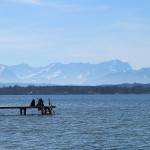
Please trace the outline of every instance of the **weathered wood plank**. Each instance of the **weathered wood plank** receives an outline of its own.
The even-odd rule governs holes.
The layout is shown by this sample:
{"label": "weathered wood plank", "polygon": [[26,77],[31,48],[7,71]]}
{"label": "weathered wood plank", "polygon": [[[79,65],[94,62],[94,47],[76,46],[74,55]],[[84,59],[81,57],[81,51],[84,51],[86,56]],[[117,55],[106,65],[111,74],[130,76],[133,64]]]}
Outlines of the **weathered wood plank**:
{"label": "weathered wood plank", "polygon": [[[40,108],[42,107],[36,106],[0,106],[0,109],[33,109]],[[48,109],[51,108],[56,108],[56,106],[41,106]]]}
{"label": "weathered wood plank", "polygon": [[47,110],[49,110],[49,113],[48,114],[52,114],[52,109],[57,107],[55,106],[49,105],[51,106],[0,106],[0,109],[20,109],[20,115],[26,115],[27,108],[28,109],[36,109],[41,110],[41,114],[44,115],[46,115],[47,114]]}

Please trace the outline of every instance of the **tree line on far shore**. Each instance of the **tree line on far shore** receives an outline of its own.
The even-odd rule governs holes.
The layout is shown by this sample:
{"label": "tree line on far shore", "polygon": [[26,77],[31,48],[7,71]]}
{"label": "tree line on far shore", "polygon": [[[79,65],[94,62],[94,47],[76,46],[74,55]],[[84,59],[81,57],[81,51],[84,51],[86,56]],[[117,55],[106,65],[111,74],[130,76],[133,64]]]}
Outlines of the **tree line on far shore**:
{"label": "tree line on far shore", "polygon": [[0,95],[43,95],[62,94],[150,94],[150,85],[136,84],[132,84],[134,85],[116,85],[90,86],[38,86],[30,85],[26,87],[15,85],[16,86],[1,87],[0,90]]}

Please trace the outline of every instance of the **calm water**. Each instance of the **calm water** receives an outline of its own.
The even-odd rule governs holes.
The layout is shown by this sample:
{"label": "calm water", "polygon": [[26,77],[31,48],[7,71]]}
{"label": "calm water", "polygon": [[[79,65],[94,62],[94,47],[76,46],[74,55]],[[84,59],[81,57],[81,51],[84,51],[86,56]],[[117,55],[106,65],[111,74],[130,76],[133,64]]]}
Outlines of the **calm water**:
{"label": "calm water", "polygon": [[[10,149],[17,150],[49,150],[47,149],[56,150],[117,150],[127,150],[125,149],[134,150],[139,150],[150,149],[150,95],[53,95],[49,96],[38,96],[41,97],[45,100],[45,104],[48,103],[48,98],[52,98],[53,104],[57,106],[56,110],[55,108],[56,115],[48,116],[41,116],[39,111],[33,110],[27,110],[27,116],[19,116],[19,110],[0,110],[0,150]],[[32,98],[37,98],[37,96],[0,96],[0,106],[29,105]]]}

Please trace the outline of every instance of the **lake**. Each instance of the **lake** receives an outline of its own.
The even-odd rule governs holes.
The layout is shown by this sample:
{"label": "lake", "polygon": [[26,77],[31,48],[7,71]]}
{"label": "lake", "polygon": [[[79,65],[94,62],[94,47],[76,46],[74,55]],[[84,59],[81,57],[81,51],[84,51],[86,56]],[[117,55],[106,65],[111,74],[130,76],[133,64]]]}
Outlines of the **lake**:
{"label": "lake", "polygon": [[37,98],[44,98],[44,103],[48,105],[48,97],[52,100],[53,105],[56,105],[55,115],[48,115],[42,116],[39,111],[35,110],[27,110],[27,116],[20,116],[20,110],[0,110],[0,150],[7,150],[11,149],[16,150],[49,150],[47,149],[56,150],[128,150],[150,150],[150,95],[42,95],[38,96],[32,95],[25,96],[23,95],[15,96],[8,95],[10,96],[0,96],[0,106],[18,106],[23,105],[28,106],[33,98],[35,98],[37,104]]}

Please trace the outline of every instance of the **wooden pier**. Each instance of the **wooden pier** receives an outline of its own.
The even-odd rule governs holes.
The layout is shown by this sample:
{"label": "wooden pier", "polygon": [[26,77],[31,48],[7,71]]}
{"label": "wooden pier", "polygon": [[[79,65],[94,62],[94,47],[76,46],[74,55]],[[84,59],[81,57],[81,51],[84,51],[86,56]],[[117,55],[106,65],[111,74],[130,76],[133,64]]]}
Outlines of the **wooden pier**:
{"label": "wooden pier", "polygon": [[42,107],[36,106],[3,106],[5,107],[0,106],[0,109],[20,109],[20,115],[26,115],[27,113],[26,114],[27,110],[28,109],[38,109],[38,111],[41,111],[42,116],[43,115],[49,115],[53,114],[53,108],[56,108],[56,106],[48,105],[50,106],[40,106]]}

